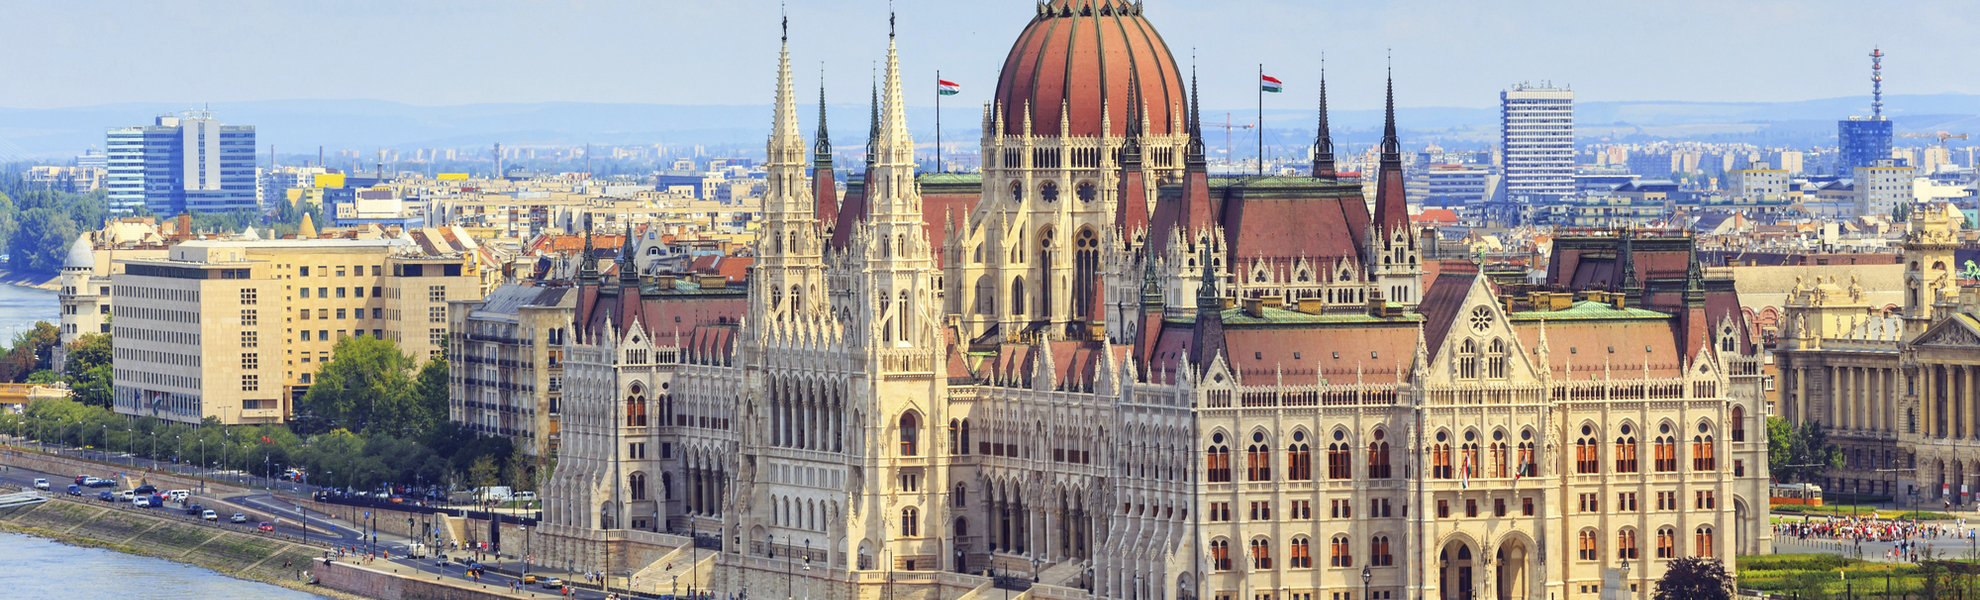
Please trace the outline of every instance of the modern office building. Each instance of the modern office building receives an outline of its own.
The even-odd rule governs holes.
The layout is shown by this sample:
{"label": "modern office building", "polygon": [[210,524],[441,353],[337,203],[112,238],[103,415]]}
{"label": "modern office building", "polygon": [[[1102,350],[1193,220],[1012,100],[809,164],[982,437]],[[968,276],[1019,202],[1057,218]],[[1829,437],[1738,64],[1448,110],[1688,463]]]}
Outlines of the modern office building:
{"label": "modern office building", "polygon": [[1504,150],[1504,185],[1506,198],[1531,203],[1569,195],[1574,192],[1573,93],[1570,89],[1531,86],[1523,83],[1502,93],[1502,143]]}
{"label": "modern office building", "polygon": [[1881,60],[1884,56],[1878,48],[1871,53],[1873,74],[1873,114],[1869,117],[1852,117],[1838,122],[1839,150],[1837,167],[1838,174],[1846,174],[1855,168],[1873,166],[1874,161],[1891,158],[1893,123],[1882,115],[1881,88]]}
{"label": "modern office building", "polygon": [[129,211],[143,205],[155,214],[168,215],[186,211],[217,212],[258,208],[254,127],[223,125],[208,111],[188,111],[175,115],[158,116],[153,125],[110,129],[106,137],[107,148],[109,203],[114,210]]}

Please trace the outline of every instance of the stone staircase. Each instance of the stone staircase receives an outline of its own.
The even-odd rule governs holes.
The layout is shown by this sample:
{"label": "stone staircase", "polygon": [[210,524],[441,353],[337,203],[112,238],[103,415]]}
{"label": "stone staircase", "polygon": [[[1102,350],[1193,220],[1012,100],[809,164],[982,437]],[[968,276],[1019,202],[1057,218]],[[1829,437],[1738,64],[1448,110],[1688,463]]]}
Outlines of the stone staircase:
{"label": "stone staircase", "polygon": [[1079,588],[1086,568],[1087,561],[1081,560],[1066,560],[1047,568],[1039,574],[1038,581],[1043,584],[1057,586]]}
{"label": "stone staircase", "polygon": [[677,577],[681,584],[680,593],[685,594],[687,582],[707,582],[711,579],[719,552],[711,549],[695,549],[691,543],[677,547],[632,575],[631,584],[636,589],[670,590]]}

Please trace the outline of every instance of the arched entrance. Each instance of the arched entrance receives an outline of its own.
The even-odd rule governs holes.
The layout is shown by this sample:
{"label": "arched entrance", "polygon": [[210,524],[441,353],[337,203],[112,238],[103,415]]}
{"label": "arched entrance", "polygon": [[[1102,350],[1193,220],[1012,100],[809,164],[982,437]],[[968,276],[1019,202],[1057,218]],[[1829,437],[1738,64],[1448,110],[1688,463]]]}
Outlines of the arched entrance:
{"label": "arched entrance", "polygon": [[1494,558],[1494,589],[1499,600],[1520,600],[1531,597],[1528,565],[1530,561],[1528,547],[1524,540],[1517,538],[1508,538],[1500,543]]}
{"label": "arched entrance", "polygon": [[1474,600],[1474,552],[1468,544],[1461,540],[1453,540],[1445,545],[1439,556],[1440,573],[1439,582],[1440,597],[1444,600]]}

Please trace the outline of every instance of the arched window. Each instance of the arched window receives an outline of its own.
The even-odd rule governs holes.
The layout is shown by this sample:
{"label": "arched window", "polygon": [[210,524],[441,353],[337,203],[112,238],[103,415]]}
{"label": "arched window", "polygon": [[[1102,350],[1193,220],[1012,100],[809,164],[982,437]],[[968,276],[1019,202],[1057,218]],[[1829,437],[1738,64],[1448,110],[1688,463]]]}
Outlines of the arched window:
{"label": "arched window", "polygon": [[1616,473],[1638,473],[1638,455],[1637,440],[1631,425],[1625,424],[1620,427],[1620,431],[1623,435],[1617,438],[1615,451]]}
{"label": "arched window", "polygon": [[1461,465],[1467,478],[1476,478],[1480,476],[1482,465],[1478,444],[1474,440],[1476,434],[1472,431],[1466,431],[1464,435],[1466,441],[1461,445],[1462,459]]}
{"label": "arched window", "polygon": [[[1694,435],[1692,452],[1693,456],[1693,471],[1716,471],[1715,447],[1713,436],[1706,434]],[[1699,429],[1704,430],[1708,429],[1707,425],[1701,424]]]}
{"label": "arched window", "polygon": [[1454,475],[1454,470],[1452,465],[1451,446],[1448,442],[1448,433],[1440,430],[1436,435],[1437,443],[1432,446],[1432,477],[1436,479],[1452,479]]}
{"label": "arched window", "polygon": [[1593,529],[1585,529],[1579,532],[1579,542],[1578,559],[1585,561],[1594,561],[1599,559],[1599,540],[1597,532]]}
{"label": "arched window", "polygon": [[1368,477],[1372,479],[1388,479],[1391,475],[1389,452],[1389,444],[1384,440],[1385,434],[1384,430],[1378,429],[1373,432],[1374,441],[1369,444],[1368,471]]}
{"label": "arched window", "polygon": [[1474,379],[1478,377],[1477,365],[1478,359],[1478,346],[1475,340],[1467,338],[1462,342],[1458,358],[1458,377],[1462,379]]}
{"label": "arched window", "polygon": [[948,432],[948,451],[953,455],[960,454],[959,436],[960,428],[959,420],[952,419],[949,425]]}
{"label": "arched window", "polygon": [[1310,539],[1303,537],[1295,537],[1291,542],[1288,566],[1292,568],[1312,568],[1312,561],[1310,553]]}
{"label": "arched window", "polygon": [[1311,468],[1310,447],[1305,438],[1305,431],[1294,431],[1293,436],[1294,443],[1288,447],[1288,479],[1295,481],[1304,481],[1312,479]]}
{"label": "arched window", "polygon": [[1503,478],[1507,476],[1507,469],[1508,447],[1505,441],[1505,432],[1501,430],[1495,430],[1492,435],[1493,441],[1490,445],[1491,450],[1489,476],[1496,478]]}
{"label": "arched window", "polygon": [[635,472],[628,476],[627,486],[631,500],[645,500],[647,496],[646,475],[641,472]]}
{"label": "arched window", "polygon": [[1714,557],[1713,530],[1711,526],[1700,526],[1695,531],[1695,539],[1694,556],[1701,558],[1710,558]]}
{"label": "arched window", "polygon": [[994,302],[995,291],[993,282],[988,275],[979,276],[975,287],[976,313],[984,315],[995,314]]}
{"label": "arched window", "polygon": [[1487,377],[1494,379],[1503,379],[1507,377],[1507,367],[1508,355],[1507,346],[1503,339],[1494,338],[1488,346],[1486,359],[1487,365]]}
{"label": "arched window", "polygon": [[919,428],[919,419],[912,411],[903,414],[899,421],[900,437],[900,450],[902,456],[917,456],[917,451]]}
{"label": "arched window", "polygon": [[1532,477],[1538,475],[1537,462],[1535,455],[1533,442],[1522,442],[1517,445],[1518,456],[1516,461],[1517,465],[1515,475],[1517,477]]}
{"label": "arched window", "polygon": [[1272,477],[1271,473],[1272,469],[1270,451],[1270,446],[1266,444],[1264,432],[1260,431],[1253,434],[1252,439],[1253,443],[1247,447],[1247,481],[1270,481]]}
{"label": "arched window", "polygon": [[627,426],[638,427],[647,425],[647,418],[646,403],[641,388],[635,384],[632,395],[626,397],[626,412]]}
{"label": "arched window", "polygon": [[1206,475],[1209,482],[1214,483],[1229,483],[1231,479],[1231,464],[1228,446],[1224,445],[1224,433],[1215,433],[1212,440],[1213,444],[1206,450]]}
{"label": "arched window", "polygon": [[1677,438],[1672,432],[1671,423],[1660,423],[1659,430],[1660,435],[1653,440],[1653,464],[1655,472],[1677,472],[1676,446]]}
{"label": "arched window", "polygon": [[1370,538],[1370,551],[1368,566],[1393,566],[1394,558],[1390,550],[1390,541],[1387,536],[1379,535]]}
{"label": "arched window", "polygon": [[1011,298],[1010,313],[1018,315],[1026,314],[1025,289],[1024,279],[1021,275],[1013,278],[1011,286]]}
{"label": "arched window", "polygon": [[1623,560],[1639,559],[1636,530],[1626,528],[1618,531],[1617,545],[1618,559]]}
{"label": "arched window", "polygon": [[1352,567],[1353,563],[1348,537],[1344,535],[1337,535],[1332,538],[1330,545],[1330,567]]}
{"label": "arched window", "polygon": [[1269,540],[1265,538],[1257,538],[1250,541],[1251,556],[1253,561],[1253,568],[1263,570],[1272,568],[1272,557]]}
{"label": "arched window", "polygon": [[1745,413],[1743,407],[1739,406],[1735,406],[1732,411],[1731,416],[1731,430],[1730,428],[1731,441],[1736,442],[1745,442]]}
{"label": "arched window", "polygon": [[907,507],[902,510],[901,517],[901,530],[903,537],[918,537],[918,510],[914,507]]}
{"label": "arched window", "polygon": [[960,482],[954,485],[953,498],[953,505],[957,507],[962,507],[966,506],[967,492],[966,484]]}
{"label": "arched window", "polygon": [[960,443],[956,454],[963,455],[970,454],[970,448],[971,444],[970,437],[970,421],[966,418],[961,420],[960,427]]}
{"label": "arched window", "polygon": [[1229,548],[1229,541],[1224,539],[1218,539],[1210,541],[1212,565],[1212,569],[1218,571],[1228,571],[1232,569],[1232,563]]}
{"label": "arched window", "polygon": [[1676,558],[1675,543],[1675,530],[1670,527],[1663,527],[1658,530],[1656,536],[1656,558],[1661,559],[1669,559]]}
{"label": "arched window", "polygon": [[[1327,462],[1328,466],[1328,479],[1343,480],[1352,478],[1350,462],[1350,445],[1344,441],[1336,441],[1328,446]],[[1344,437],[1343,432],[1337,429],[1334,436],[1338,439]]]}
{"label": "arched window", "polygon": [[[1093,305],[1096,288],[1099,284],[1100,256],[1100,243],[1094,230],[1090,228],[1081,228],[1076,235],[1074,253],[1075,268],[1072,303],[1074,318],[1089,319],[1097,307]],[[1092,184],[1080,184],[1089,188]]]}
{"label": "arched window", "polygon": [[1584,425],[1581,430],[1582,437],[1576,441],[1576,473],[1581,474],[1592,474],[1599,473],[1599,441],[1591,436],[1595,434],[1591,425]]}

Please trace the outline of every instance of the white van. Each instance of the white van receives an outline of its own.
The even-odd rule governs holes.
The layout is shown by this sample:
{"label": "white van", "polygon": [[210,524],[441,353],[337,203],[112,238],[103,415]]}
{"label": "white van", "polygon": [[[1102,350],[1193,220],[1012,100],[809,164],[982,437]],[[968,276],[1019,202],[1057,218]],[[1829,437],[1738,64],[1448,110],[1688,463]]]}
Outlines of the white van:
{"label": "white van", "polygon": [[190,491],[181,489],[182,490],[171,490],[165,493],[169,500],[182,502],[186,500],[190,497]]}

